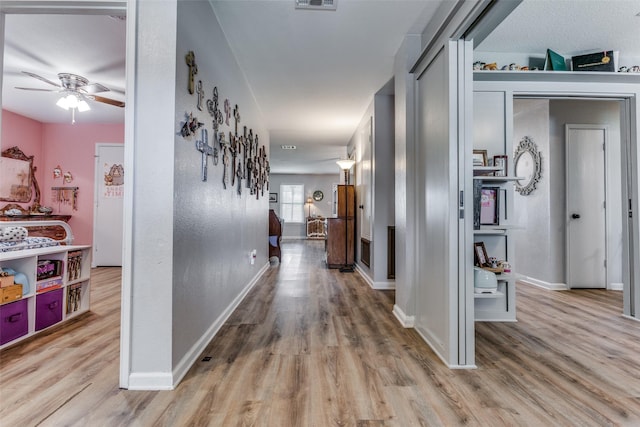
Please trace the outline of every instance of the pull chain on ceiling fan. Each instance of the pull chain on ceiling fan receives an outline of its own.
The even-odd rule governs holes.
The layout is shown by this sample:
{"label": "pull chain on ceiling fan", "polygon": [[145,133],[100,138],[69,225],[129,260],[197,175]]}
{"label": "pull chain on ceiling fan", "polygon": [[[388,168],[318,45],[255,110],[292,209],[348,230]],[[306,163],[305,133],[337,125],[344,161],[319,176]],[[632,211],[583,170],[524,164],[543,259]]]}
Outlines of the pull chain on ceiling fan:
{"label": "pull chain on ceiling fan", "polygon": [[98,93],[110,91],[107,87],[98,83],[90,83],[87,78],[71,73],[59,73],[60,84],[57,84],[50,80],[33,73],[23,71],[24,74],[42,81],[56,87],[58,90],[48,89],[17,87],[17,89],[34,91],[57,92],[62,94],[61,98],[57,101],[56,105],[66,110],[71,110],[72,114],[72,123],[75,123],[75,111],[83,112],[91,109],[87,101],[88,100],[99,102],[118,107],[124,107],[126,103],[94,94]]}

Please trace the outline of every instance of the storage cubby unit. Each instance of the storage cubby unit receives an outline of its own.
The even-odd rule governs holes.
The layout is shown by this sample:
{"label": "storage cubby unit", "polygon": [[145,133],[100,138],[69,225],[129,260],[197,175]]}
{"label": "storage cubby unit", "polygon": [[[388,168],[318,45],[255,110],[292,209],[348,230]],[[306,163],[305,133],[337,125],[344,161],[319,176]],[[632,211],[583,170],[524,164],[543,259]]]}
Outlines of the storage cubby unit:
{"label": "storage cubby unit", "polygon": [[9,268],[26,276],[28,286],[23,286],[23,294],[20,300],[0,305],[0,349],[6,347],[79,315],[90,310],[90,280],[91,246],[75,245],[73,246],[60,246],[0,253],[0,268]]}
{"label": "storage cubby unit", "polygon": [[498,214],[499,224],[495,225],[480,225],[479,229],[474,229],[474,242],[483,242],[488,256],[507,261],[511,264],[511,272],[496,274],[498,284],[497,291],[493,293],[474,293],[475,321],[516,321],[516,276],[513,272],[513,245],[511,232],[518,227],[510,223],[512,215],[514,191],[514,182],[520,178],[509,176],[488,176],[476,175],[473,179],[482,183],[482,187],[498,187],[498,202],[499,210]]}

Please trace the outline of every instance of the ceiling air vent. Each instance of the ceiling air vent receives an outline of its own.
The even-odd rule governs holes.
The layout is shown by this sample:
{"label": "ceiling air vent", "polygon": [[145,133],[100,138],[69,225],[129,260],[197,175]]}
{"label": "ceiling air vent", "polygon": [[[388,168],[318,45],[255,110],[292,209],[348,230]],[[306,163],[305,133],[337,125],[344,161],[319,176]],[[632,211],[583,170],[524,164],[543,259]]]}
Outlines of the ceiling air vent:
{"label": "ceiling air vent", "polygon": [[281,149],[286,150],[295,150],[298,148],[294,145],[281,145]]}
{"label": "ceiling air vent", "polygon": [[298,9],[328,10],[336,10],[337,6],[337,0],[295,0],[295,7]]}

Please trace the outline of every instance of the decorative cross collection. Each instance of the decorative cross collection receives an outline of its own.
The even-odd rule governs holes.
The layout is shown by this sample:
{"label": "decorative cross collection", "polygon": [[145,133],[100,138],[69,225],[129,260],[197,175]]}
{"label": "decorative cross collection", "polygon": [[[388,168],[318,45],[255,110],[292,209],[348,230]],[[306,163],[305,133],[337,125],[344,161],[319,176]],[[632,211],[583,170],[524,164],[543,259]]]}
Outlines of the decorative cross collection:
{"label": "decorative cross collection", "polygon": [[[259,147],[259,137],[244,125],[242,135],[238,135],[238,125],[242,122],[238,104],[232,110],[229,99],[225,99],[223,105],[224,112],[220,110],[218,88],[214,87],[211,99],[206,100],[207,111],[212,116],[213,138],[213,144],[209,146],[207,129],[202,129],[202,140],[195,140],[195,147],[201,154],[201,181],[207,181],[208,169],[208,158],[211,157],[213,165],[218,165],[221,152],[223,171],[222,180],[223,186],[226,190],[231,179],[231,187],[236,186],[237,179],[237,194],[242,195],[242,180],[245,180],[246,187],[258,200],[269,188],[269,176],[270,168],[265,146]],[[194,52],[190,50],[186,56],[186,63],[188,67],[188,87],[190,95],[197,94],[196,108],[201,111],[205,94],[202,80],[198,80],[197,85],[194,84],[194,77],[198,72]],[[205,126],[192,113],[188,113],[179,133],[186,139],[192,138],[200,127]],[[225,137],[226,133],[218,129],[224,124],[230,127],[230,120],[233,115],[234,121],[234,132],[229,131],[229,141]]]}

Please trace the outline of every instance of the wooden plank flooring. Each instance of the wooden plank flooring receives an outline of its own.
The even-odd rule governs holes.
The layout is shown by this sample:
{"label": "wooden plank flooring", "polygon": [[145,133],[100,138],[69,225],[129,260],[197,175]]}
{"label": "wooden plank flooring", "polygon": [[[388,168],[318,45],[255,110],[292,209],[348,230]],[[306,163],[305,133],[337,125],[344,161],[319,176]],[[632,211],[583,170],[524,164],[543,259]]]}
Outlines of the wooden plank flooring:
{"label": "wooden plank flooring", "polygon": [[302,241],[283,244],[283,265],[270,269],[205,350],[211,361],[198,361],[175,391],[149,392],[120,390],[118,386],[120,269],[102,268],[93,270],[92,311],[77,320],[0,352],[0,426],[7,426],[458,426],[573,426],[640,425],[640,323],[621,317],[621,292],[590,291],[552,292],[518,284],[518,323],[477,323],[476,334],[478,370],[448,370],[414,331],[401,328],[392,315],[393,291],[372,291],[357,274],[325,269],[321,259],[323,241]]}

